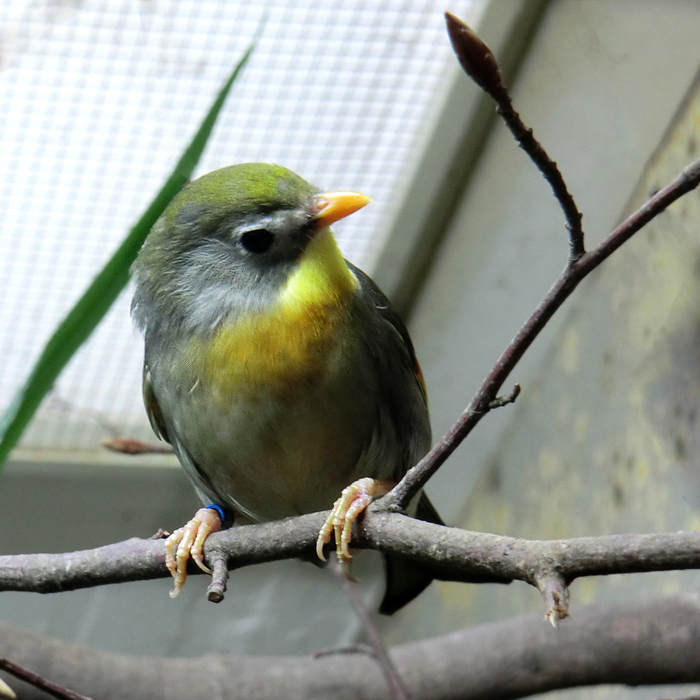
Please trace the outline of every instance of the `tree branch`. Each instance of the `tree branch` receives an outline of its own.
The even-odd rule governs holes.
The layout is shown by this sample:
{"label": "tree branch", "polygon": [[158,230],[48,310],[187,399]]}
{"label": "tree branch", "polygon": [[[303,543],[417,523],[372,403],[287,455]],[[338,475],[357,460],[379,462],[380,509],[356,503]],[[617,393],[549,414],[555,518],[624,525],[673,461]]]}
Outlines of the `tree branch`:
{"label": "tree branch", "polygon": [[697,188],[700,183],[700,159],[689,165],[667,186],[658,192],[607,236],[596,248],[578,259],[569,263],[545,296],[503,352],[458,420],[424,457],[419,463],[410,469],[396,487],[379,502],[385,510],[400,511],[414,498],[427,482],[487,413],[499,390],[526,351],[550,319],[585,277],[650,221],[683,195]]}
{"label": "tree branch", "polygon": [[[518,698],[555,689],[609,683],[636,685],[700,682],[700,599],[690,594],[632,605],[612,604],[575,609],[571,622],[555,631],[537,615],[484,625],[433,639],[396,646],[391,653],[412,700],[462,700]],[[328,655],[319,658],[293,657],[210,655],[194,659],[172,659],[133,657],[85,649],[40,637],[0,622],[0,653],[65,685],[102,700],[179,700],[206,696],[218,700],[270,700],[283,697],[304,700],[337,696],[341,687],[352,697],[390,700],[391,694],[374,661],[362,654]],[[22,700],[40,700],[46,697],[32,688],[21,688]]]}
{"label": "tree branch", "polygon": [[[48,695],[59,700],[92,700],[92,699],[53,682],[40,675],[4,658],[0,658],[0,669],[44,692]],[[16,697],[14,694],[9,697]]]}
{"label": "tree branch", "polygon": [[535,137],[532,129],[526,126],[513,106],[511,97],[502,81],[500,69],[494,55],[480,37],[462,20],[449,12],[445,13],[448,34],[455,53],[463,69],[496,103],[497,110],[519,145],[527,154],[550,185],[553,193],[564,213],[569,234],[570,250],[570,260],[575,261],[585,253],[582,225],[582,217],[558,167]]}
{"label": "tree branch", "polygon": [[[545,541],[529,540],[450,528],[420,521],[401,514],[383,512],[372,506],[356,530],[352,545],[405,556],[423,563],[439,580],[468,581],[475,577],[506,582],[520,580],[539,588],[547,604],[547,615],[553,623],[566,617],[568,601],[565,588],[577,577],[669,570],[700,568],[700,531],[637,535],[633,534]],[[123,542],[85,551],[61,554],[6,555],[0,557],[0,590],[50,593],[121,582],[168,577],[164,562],[164,545],[162,540],[132,538]],[[317,534],[328,513],[315,513],[281,521],[236,527],[210,536],[205,544],[205,555],[225,560],[229,569],[294,557],[313,556]],[[194,565],[190,573],[195,575],[202,572]]]}
{"label": "tree branch", "polygon": [[625,242],[677,199],[700,185],[700,159],[689,165],[666,187],[651,198],[612,232],[591,252],[585,253],[580,214],[554,161],[550,158],[512,107],[511,100],[502,81],[496,59],[483,41],[461,20],[446,12],[448,32],[456,54],[465,72],[497,102],[500,113],[518,141],[548,181],[565,214],[570,235],[570,257],[565,269],[501,355],[458,420],[421,460],[407,472],[397,486],[380,501],[384,510],[402,512],[440,467],[495,404],[497,394],[512,371],[542,329],[582,280]]}
{"label": "tree branch", "polygon": [[369,644],[372,656],[382,672],[385,678],[393,700],[411,700],[398,671],[383,641],[380,633],[371,615],[360,596],[356,588],[356,584],[350,577],[347,562],[336,562],[336,573],[342,581],[342,585],[356,613]]}

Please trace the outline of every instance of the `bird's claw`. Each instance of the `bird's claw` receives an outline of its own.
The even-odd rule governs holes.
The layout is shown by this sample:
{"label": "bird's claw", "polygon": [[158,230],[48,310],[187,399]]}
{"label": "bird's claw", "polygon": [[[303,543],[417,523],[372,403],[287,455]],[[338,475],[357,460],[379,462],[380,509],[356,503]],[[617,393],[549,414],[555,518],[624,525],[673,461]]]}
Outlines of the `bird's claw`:
{"label": "bird's claw", "polygon": [[319,532],[316,545],[316,554],[321,560],[325,561],[323,550],[325,544],[329,542],[333,533],[335,537],[337,558],[340,562],[348,562],[352,557],[349,547],[352,535],[352,525],[359,515],[370,505],[373,500],[386,494],[393,488],[394,483],[365,477],[354,482],[345,488],[334,504],[331,513]]}
{"label": "bird's claw", "polygon": [[199,568],[206,573],[211,574],[211,569],[204,563],[203,554],[203,544],[209,535],[222,529],[222,523],[217,511],[207,508],[201,508],[195,514],[184,526],[174,531],[165,541],[165,563],[174,580],[174,586],[170,593],[170,598],[175,598],[183,587],[187,577],[187,564],[190,557]]}

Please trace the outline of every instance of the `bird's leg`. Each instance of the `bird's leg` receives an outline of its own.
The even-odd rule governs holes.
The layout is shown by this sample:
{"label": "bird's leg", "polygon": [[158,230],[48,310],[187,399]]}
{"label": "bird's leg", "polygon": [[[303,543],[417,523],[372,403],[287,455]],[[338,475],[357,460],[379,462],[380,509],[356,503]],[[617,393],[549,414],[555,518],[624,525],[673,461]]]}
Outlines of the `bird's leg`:
{"label": "bird's leg", "polygon": [[213,573],[205,564],[203,558],[203,544],[209,535],[222,529],[222,520],[217,509],[204,507],[198,510],[193,517],[182,527],[174,531],[165,541],[165,551],[166,565],[174,579],[174,586],[170,593],[171,598],[177,597],[187,578],[186,570],[188,561],[191,557],[200,569],[209,574]]}
{"label": "bird's leg", "polygon": [[352,534],[352,525],[357,518],[370,504],[374,500],[388,493],[394,486],[395,482],[364,477],[354,482],[343,490],[339,499],[337,499],[329,516],[320,531],[317,539],[316,552],[320,559],[325,561],[323,546],[329,542],[333,533],[335,537],[337,556],[340,561],[348,561],[351,557],[349,546]]}

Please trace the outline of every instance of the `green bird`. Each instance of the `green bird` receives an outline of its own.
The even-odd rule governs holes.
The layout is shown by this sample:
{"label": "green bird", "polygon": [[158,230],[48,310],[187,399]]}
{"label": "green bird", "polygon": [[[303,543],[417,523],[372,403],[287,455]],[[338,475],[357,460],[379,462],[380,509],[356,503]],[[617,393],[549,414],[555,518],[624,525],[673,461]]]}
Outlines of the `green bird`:
{"label": "green bird", "polygon": [[[385,494],[429,449],[431,438],[425,386],[408,332],[388,300],[368,276],[343,258],[329,226],[367,204],[370,198],[353,192],[321,192],[290,170],[274,164],[245,163],[216,170],[186,185],[155,224],[133,265],[135,289],[131,313],[145,336],[143,398],[153,430],[171,446],[206,507],[166,540],[166,563],[174,578],[173,597],[181,589],[190,557],[207,572],[201,548],[208,534],[232,523],[268,521],[328,509],[335,500],[334,511],[319,534],[317,552],[323,559],[323,547],[335,535],[338,558],[348,560],[352,523],[373,499]],[[431,582],[431,576],[415,562],[386,556],[387,588],[380,610],[388,615],[409,602]],[[442,522],[423,492],[411,510],[419,519]]]}

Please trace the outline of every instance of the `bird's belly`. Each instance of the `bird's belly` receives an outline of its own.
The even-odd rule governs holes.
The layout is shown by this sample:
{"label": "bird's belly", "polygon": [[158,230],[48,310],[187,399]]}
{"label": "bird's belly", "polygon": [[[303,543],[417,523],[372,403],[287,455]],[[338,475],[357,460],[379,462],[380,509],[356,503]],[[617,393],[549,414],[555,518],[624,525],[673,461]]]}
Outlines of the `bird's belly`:
{"label": "bird's belly", "polygon": [[[194,340],[176,362],[164,364],[174,375],[157,382],[163,393],[157,399],[172,420],[172,436],[182,464],[200,491],[212,501],[229,506],[255,520],[270,520],[329,508],[345,486],[360,476],[386,477],[394,471],[398,457],[395,439],[387,440],[385,432],[376,429],[380,422],[378,398],[381,394],[375,367],[345,308],[311,310],[302,318],[290,317],[283,323],[262,318],[253,323],[240,322],[234,327],[222,327],[206,351]],[[187,392],[170,393],[172,386],[183,386],[182,376],[187,375]]]}
{"label": "bird's belly", "polygon": [[294,396],[282,399],[276,395],[259,392],[254,396],[244,392],[232,399],[226,411],[222,411],[211,401],[199,402],[196,422],[189,419],[186,430],[175,429],[204,479],[207,487],[201,488],[212,501],[224,503],[254,520],[271,520],[329,508],[344,486],[363,474],[357,473],[366,468],[364,454],[372,436],[374,407],[368,404],[368,394],[351,385],[341,386],[299,386]]}

